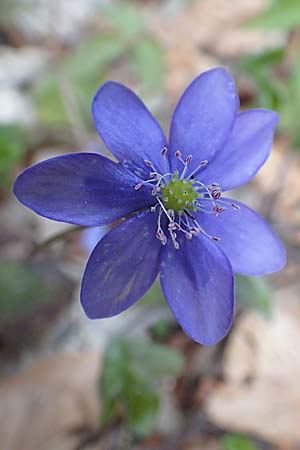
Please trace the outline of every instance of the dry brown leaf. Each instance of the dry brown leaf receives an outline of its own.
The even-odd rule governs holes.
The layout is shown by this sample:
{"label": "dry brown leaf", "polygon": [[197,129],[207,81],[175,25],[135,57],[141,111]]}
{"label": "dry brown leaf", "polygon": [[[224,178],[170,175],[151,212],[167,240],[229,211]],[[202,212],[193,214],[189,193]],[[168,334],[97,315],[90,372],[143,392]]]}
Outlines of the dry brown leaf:
{"label": "dry brown leaf", "polygon": [[199,438],[197,441],[191,444],[184,447],[184,450],[221,450],[221,446],[218,440],[213,438]]}
{"label": "dry brown leaf", "polygon": [[[287,150],[283,145],[275,145],[267,162],[259,172],[255,180],[259,189],[263,195],[271,195],[276,191],[278,194],[274,205],[276,209],[276,215],[279,221],[288,221],[289,225],[300,226],[300,159],[298,154]],[[299,229],[299,243],[300,241],[300,228]]]}
{"label": "dry brown leaf", "polygon": [[299,355],[300,343],[300,290],[298,286],[294,288],[283,289],[277,296],[279,301],[275,305],[272,318],[267,320],[251,312],[244,316],[233,332],[226,350],[224,362],[225,382],[221,384],[209,398],[206,404],[206,410],[213,423],[230,430],[248,433],[252,433],[277,444],[300,444],[300,390],[299,386],[300,372],[300,359]]}
{"label": "dry brown leaf", "polygon": [[194,2],[187,8],[176,16],[168,19],[163,18],[163,23],[155,17],[152,27],[166,49],[166,66],[167,70],[166,87],[171,99],[178,95],[193,78],[203,71],[214,66],[222,64],[224,60],[239,56],[243,53],[259,51],[282,42],[282,34],[266,32],[262,30],[252,29],[242,26],[246,21],[266,8],[268,4],[266,0],[221,0],[200,0]]}
{"label": "dry brown leaf", "polygon": [[99,368],[99,358],[98,354],[78,353],[80,354],[55,356],[37,363],[35,366],[0,385],[0,437],[1,449],[10,450],[75,450],[82,439],[81,431],[95,431],[99,423],[99,407],[97,391],[97,376]]}

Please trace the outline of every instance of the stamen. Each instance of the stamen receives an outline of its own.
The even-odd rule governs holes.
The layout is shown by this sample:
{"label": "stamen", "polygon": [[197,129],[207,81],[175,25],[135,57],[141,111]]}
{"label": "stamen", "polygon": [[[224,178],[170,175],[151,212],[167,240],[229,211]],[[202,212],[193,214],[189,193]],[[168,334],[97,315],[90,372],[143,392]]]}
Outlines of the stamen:
{"label": "stamen", "polygon": [[226,207],[221,207],[217,205],[213,208],[213,209],[216,214],[217,215],[225,211],[226,209]]}
{"label": "stamen", "polygon": [[184,209],[184,213],[189,217],[194,220],[196,220],[196,218],[190,213],[191,212],[186,209]]}
{"label": "stamen", "polygon": [[167,158],[166,154],[167,156],[167,151],[168,151],[167,147],[164,147],[162,150],[162,154],[164,162],[164,168],[166,173],[168,170],[169,165],[168,162]]}
{"label": "stamen", "polygon": [[180,180],[182,180],[184,177],[186,173],[188,165],[192,160],[192,155],[188,155],[185,162],[182,158],[182,154],[179,150],[175,152],[175,155],[183,165],[184,167],[182,172],[180,176]]}
{"label": "stamen", "polygon": [[179,159],[183,162],[184,166],[183,170],[181,174],[180,179],[183,179],[184,178],[189,164],[191,163],[192,159],[192,155],[188,155],[188,157],[187,157],[185,162],[181,159]]}
{"label": "stamen", "polygon": [[199,229],[201,233],[205,235],[207,237],[217,242],[220,242],[221,239],[218,237],[209,235],[199,224],[196,220],[195,223]]}
{"label": "stamen", "polygon": [[215,198],[214,197],[209,186],[207,186],[203,183],[202,183],[199,181],[197,181],[196,184],[198,184],[204,189],[205,189],[206,192],[210,198],[213,204],[213,206],[216,206]]}
{"label": "stamen", "polygon": [[159,197],[157,197],[157,201],[158,201],[161,207],[166,215],[170,222],[172,222],[172,220],[165,208]]}
{"label": "stamen", "polygon": [[218,183],[212,183],[212,184],[208,186],[208,190],[212,193],[213,198],[216,199],[220,198],[221,196],[222,191]]}
{"label": "stamen", "polygon": [[[186,177],[188,167],[192,160],[192,155],[189,154],[183,161],[182,154],[179,150],[175,152],[175,156],[182,163],[183,167],[180,177],[177,169],[172,173],[168,172],[169,168],[169,163],[166,155],[168,151],[167,147],[164,147],[161,153],[164,160],[165,170],[163,174],[159,173],[152,162],[146,159],[144,161],[146,166],[150,168],[149,179],[138,182],[133,189],[138,190],[144,185],[150,185],[152,189],[152,195],[155,196],[157,203],[150,207],[150,211],[154,212],[159,209],[158,214],[156,236],[162,245],[166,245],[168,240],[167,236],[169,233],[173,246],[177,251],[180,247],[178,236],[182,232],[186,239],[189,241],[200,233],[216,242],[220,242],[220,238],[209,234],[205,231],[197,221],[194,212],[200,212],[217,216],[225,211],[230,204],[235,210],[240,210],[240,206],[235,203],[230,203],[220,199],[222,192],[220,185],[215,182],[208,185],[194,178],[197,173],[208,164],[207,160],[201,161],[195,169]],[[164,231],[161,222],[163,213],[166,217],[169,223],[163,225]]]}
{"label": "stamen", "polygon": [[173,230],[169,228],[169,232],[172,240],[173,245],[176,250],[178,250],[180,246],[178,241],[176,239],[177,235],[176,234]]}
{"label": "stamen", "polygon": [[175,214],[174,210],[170,209],[169,208],[168,213],[171,218],[172,222],[174,222],[175,218]]}
{"label": "stamen", "polygon": [[144,162],[146,165],[148,167],[152,169],[152,171],[161,176],[157,170],[154,164],[150,161],[146,159],[145,158]]}
{"label": "stamen", "polygon": [[206,213],[204,214],[216,215],[216,214],[214,210],[210,210],[205,208],[200,204],[195,205],[197,206],[199,211]]}
{"label": "stamen", "polygon": [[158,216],[157,225],[157,229],[156,236],[159,241],[163,244],[161,245],[166,245],[167,242],[167,238],[163,231],[161,227],[161,223],[162,209],[160,208]]}
{"label": "stamen", "polygon": [[153,168],[153,167],[152,163],[148,160],[144,160],[145,163],[148,167]]}
{"label": "stamen", "polygon": [[204,160],[200,162],[200,163],[195,169],[188,177],[188,179],[190,179],[196,175],[201,169],[207,166],[208,162],[208,160]]}
{"label": "stamen", "polygon": [[191,232],[193,235],[197,236],[199,234],[200,230],[196,227],[192,227]]}

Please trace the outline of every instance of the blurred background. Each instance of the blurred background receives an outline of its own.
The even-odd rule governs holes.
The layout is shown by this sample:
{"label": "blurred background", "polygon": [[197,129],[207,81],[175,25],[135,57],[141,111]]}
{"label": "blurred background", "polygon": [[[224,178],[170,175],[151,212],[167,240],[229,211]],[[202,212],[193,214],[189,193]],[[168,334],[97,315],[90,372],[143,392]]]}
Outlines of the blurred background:
{"label": "blurred background", "polygon": [[[0,0],[0,446],[1,450],[294,450],[300,449],[300,70],[300,0],[110,0]],[[286,245],[289,263],[282,272],[263,278],[236,277],[237,308],[234,325],[228,337],[215,347],[203,347],[190,340],[179,328],[165,303],[158,284],[135,306],[120,316],[103,321],[89,321],[79,305],[79,286],[88,254],[107,229],[84,230],[43,219],[19,204],[12,194],[12,184],[16,175],[27,166],[50,157],[76,151],[93,151],[109,155],[93,128],[90,113],[91,100],[98,86],[108,79],[118,80],[136,91],[167,130],[172,110],[181,92],[199,72],[218,65],[226,66],[237,82],[242,108],[263,107],[278,110],[281,118],[271,157],[254,181],[236,192],[237,197],[256,209],[271,223]]]}

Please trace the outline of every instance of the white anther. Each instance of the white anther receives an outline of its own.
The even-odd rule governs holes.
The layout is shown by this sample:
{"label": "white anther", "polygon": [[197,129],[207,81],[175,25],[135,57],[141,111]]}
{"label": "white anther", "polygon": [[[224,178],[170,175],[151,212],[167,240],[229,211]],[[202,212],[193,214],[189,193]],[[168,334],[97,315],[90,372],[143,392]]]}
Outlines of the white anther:
{"label": "white anther", "polygon": [[170,217],[172,222],[174,221],[175,217],[175,211],[173,209],[169,209],[168,211],[169,217]]}
{"label": "white anther", "polygon": [[192,227],[190,231],[192,235],[198,236],[197,235],[199,234],[200,230],[200,229],[196,227]]}

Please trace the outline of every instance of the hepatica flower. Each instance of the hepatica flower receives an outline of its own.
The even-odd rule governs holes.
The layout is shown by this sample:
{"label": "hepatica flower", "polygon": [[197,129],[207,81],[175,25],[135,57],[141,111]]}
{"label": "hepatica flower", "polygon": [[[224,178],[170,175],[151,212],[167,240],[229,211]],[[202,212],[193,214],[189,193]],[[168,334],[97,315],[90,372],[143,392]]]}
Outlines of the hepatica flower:
{"label": "hepatica flower", "polygon": [[202,73],[191,83],[177,104],[171,122],[169,141],[156,120],[133,92],[121,84],[110,81],[101,86],[93,100],[92,113],[95,126],[102,139],[119,163],[114,162],[97,153],[77,153],[48,159],[25,170],[16,180],[14,191],[19,201],[37,213],[50,219],[86,226],[105,225],[125,218],[97,244],[88,261],[83,278],[81,290],[81,303],[87,316],[93,319],[111,317],[127,309],[145,294],[159,274],[164,295],[179,324],[191,338],[198,342],[209,345],[216,343],[226,335],[232,325],[234,306],[234,286],[233,273],[259,275],[277,271],[285,265],[285,251],[280,241],[267,223],[250,208],[241,203],[226,197],[223,193],[243,184],[252,178],[268,157],[278,116],[275,112],[259,109],[238,113],[239,99],[232,77],[221,67]]}

